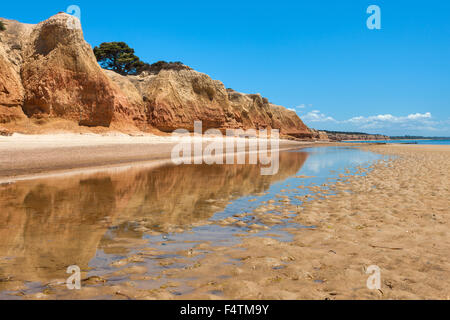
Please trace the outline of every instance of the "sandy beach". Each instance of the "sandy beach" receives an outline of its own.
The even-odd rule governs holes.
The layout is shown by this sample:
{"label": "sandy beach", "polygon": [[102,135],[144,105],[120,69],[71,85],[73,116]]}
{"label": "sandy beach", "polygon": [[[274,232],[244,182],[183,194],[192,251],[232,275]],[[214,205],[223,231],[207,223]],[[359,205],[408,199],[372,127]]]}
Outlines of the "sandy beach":
{"label": "sandy beach", "polygon": [[[450,239],[449,235],[450,181],[450,146],[385,145],[368,147],[371,151],[398,157],[394,160],[376,163],[366,177],[350,176],[347,181],[321,186],[323,197],[316,196],[299,209],[295,220],[303,225],[317,227],[312,229],[291,229],[295,240],[291,243],[284,243],[268,238],[249,238],[236,249],[216,250],[216,254],[207,257],[201,261],[201,267],[188,271],[191,276],[208,274],[210,279],[219,274],[230,274],[232,278],[222,281],[195,283],[197,290],[188,298],[215,298],[205,293],[213,288],[224,290],[226,298],[239,299],[450,299]],[[381,270],[381,290],[370,290],[365,286],[368,276],[365,271],[369,265],[377,265]],[[276,202],[260,209],[262,214],[269,209],[282,212],[287,209],[294,209],[287,202]],[[243,262],[237,269],[217,266],[228,255]],[[328,195],[327,187],[336,192],[336,195]],[[174,278],[181,275],[174,273]]]}
{"label": "sandy beach", "polygon": [[[47,285],[46,292],[22,296],[26,299],[80,298],[110,297],[116,299],[379,299],[450,299],[450,256],[449,217],[450,199],[450,146],[402,145],[381,145],[360,147],[391,157],[380,160],[366,168],[360,167],[354,175],[348,172],[325,184],[307,187],[313,195],[303,197],[304,204],[300,206],[291,204],[288,190],[267,201],[251,212],[240,214],[239,218],[246,216],[255,217],[247,220],[229,218],[219,223],[225,227],[248,223],[249,231],[236,236],[242,240],[234,246],[213,246],[207,241],[185,251],[176,252],[183,258],[166,257],[157,258],[162,269],[158,276],[146,276],[147,268],[140,263],[148,257],[155,257],[162,253],[152,248],[144,248],[125,258],[114,263],[112,273],[99,277],[84,277],[82,289],[75,292],[66,290],[63,279]],[[281,241],[269,234],[262,236],[255,233],[281,223],[295,211],[293,221],[307,228],[286,228],[292,236],[292,241]],[[369,276],[366,272],[371,264],[380,267],[381,290],[369,290],[365,284]],[[135,284],[140,281],[152,281],[161,285],[153,289],[143,289]],[[175,293],[187,285],[192,289],[181,296]],[[143,243],[137,238],[134,243],[127,240],[126,245],[132,247]],[[116,277],[129,277],[128,281],[115,284]],[[135,221],[145,231],[146,221]],[[175,267],[180,263],[187,263],[188,267]],[[212,223],[207,221],[197,225]]]}
{"label": "sandy beach", "polygon": [[[269,238],[248,238],[235,249],[215,249],[215,254],[209,255],[199,262],[199,267],[189,271],[181,270],[170,274],[175,278],[188,274],[192,277],[208,275],[208,281],[191,283],[197,289],[187,298],[218,298],[206,292],[222,289],[226,298],[237,299],[450,299],[450,240],[449,233],[450,211],[450,146],[385,145],[368,147],[371,151],[398,157],[394,160],[376,163],[366,177],[350,176],[347,181],[321,186],[323,198],[317,195],[299,209],[295,220],[304,226],[316,226],[310,229],[289,229],[294,236],[294,242],[285,243]],[[274,210],[281,212],[292,208],[285,198],[259,209],[259,216],[267,223],[277,223],[265,211]],[[369,275],[364,271],[371,265],[378,265],[381,271],[381,290],[370,290],[365,286]],[[228,256],[238,260],[242,263],[236,268],[220,265]],[[231,276],[228,280],[219,280],[218,274],[227,274]],[[336,192],[336,195],[328,195],[327,187]]]}
{"label": "sandy beach", "polygon": [[[0,182],[4,182],[46,176],[50,174],[66,174],[73,171],[78,173],[83,170],[101,170],[131,164],[135,165],[138,163],[156,165],[170,162],[172,148],[179,142],[173,140],[171,136],[162,136],[152,135],[132,136],[118,133],[109,135],[89,134],[55,134],[31,135],[15,134],[9,137],[0,136]],[[325,142],[305,142],[290,140],[280,140],[279,150],[305,146],[320,145],[329,145]],[[217,140],[217,137],[205,137],[203,141],[205,145]]]}

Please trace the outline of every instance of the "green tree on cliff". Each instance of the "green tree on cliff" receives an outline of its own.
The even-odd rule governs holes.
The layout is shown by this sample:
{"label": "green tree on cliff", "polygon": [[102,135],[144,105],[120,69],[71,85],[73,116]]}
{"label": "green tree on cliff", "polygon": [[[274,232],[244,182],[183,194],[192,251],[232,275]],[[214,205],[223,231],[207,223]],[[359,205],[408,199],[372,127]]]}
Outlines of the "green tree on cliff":
{"label": "green tree on cliff", "polygon": [[111,70],[123,75],[139,73],[137,71],[145,65],[134,53],[134,49],[130,48],[126,43],[122,42],[109,42],[107,43],[103,43],[99,46],[94,48],[94,53],[99,63],[103,68]]}
{"label": "green tree on cliff", "polygon": [[6,29],[6,28],[3,22],[1,20],[0,23],[0,31],[5,31]]}

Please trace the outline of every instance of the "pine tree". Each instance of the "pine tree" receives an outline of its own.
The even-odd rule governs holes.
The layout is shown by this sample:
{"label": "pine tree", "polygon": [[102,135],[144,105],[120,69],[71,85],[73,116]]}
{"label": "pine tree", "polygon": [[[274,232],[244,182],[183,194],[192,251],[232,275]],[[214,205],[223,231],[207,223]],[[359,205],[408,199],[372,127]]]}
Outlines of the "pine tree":
{"label": "pine tree", "polygon": [[134,53],[134,49],[130,48],[126,43],[122,42],[110,42],[108,43],[103,43],[99,46],[94,48],[94,53],[99,63],[103,68],[111,70],[123,75],[132,74],[136,74],[138,69],[140,69],[144,64]]}

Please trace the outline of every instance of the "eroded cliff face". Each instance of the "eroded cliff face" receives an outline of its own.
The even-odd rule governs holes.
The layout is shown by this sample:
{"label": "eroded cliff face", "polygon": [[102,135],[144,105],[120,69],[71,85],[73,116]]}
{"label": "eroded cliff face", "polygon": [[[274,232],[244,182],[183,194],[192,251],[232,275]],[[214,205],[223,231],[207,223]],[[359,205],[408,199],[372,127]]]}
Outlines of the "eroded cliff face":
{"label": "eroded cliff face", "polygon": [[296,113],[283,107],[272,104],[265,98],[258,94],[245,94],[237,92],[231,89],[227,89],[228,96],[236,117],[236,121],[245,129],[251,128],[260,129],[269,128],[278,129],[282,135],[288,135],[299,138],[311,138],[311,132],[296,114]]}
{"label": "eroded cliff face", "polygon": [[111,122],[113,128],[126,131],[131,126],[135,126],[141,130],[144,131],[148,130],[150,126],[147,120],[145,104],[142,96],[135,86],[125,77],[110,70],[103,70],[113,83],[119,88],[121,101],[126,101],[126,103],[120,104],[115,108]]}
{"label": "eroded cliff face", "polygon": [[312,133],[294,112],[272,104],[258,94],[242,94],[226,88],[220,81],[214,80],[205,74],[192,70],[162,70],[157,73],[125,77],[110,71],[103,70],[98,64],[89,44],[85,42],[81,26],[76,18],[64,13],[60,13],[36,25],[29,25],[3,19],[8,29],[0,33],[0,124],[15,122],[32,118],[64,119],[89,127],[101,126],[121,131],[139,130],[148,131],[154,128],[166,132],[181,129],[193,130],[194,121],[202,121],[204,130],[212,128],[223,129],[263,129],[268,128],[279,129],[282,135],[300,138],[312,138]]}
{"label": "eroded cliff face", "polygon": [[[144,74],[137,76],[130,76],[119,78],[115,75],[113,81],[130,81],[140,93],[145,104],[147,120],[150,124],[159,130],[169,132],[181,128],[193,131],[194,121],[198,120],[202,121],[203,130],[214,128],[223,130],[228,129],[279,129],[282,136],[290,136],[298,138],[311,138],[312,134],[309,129],[294,112],[273,104],[258,94],[243,94],[230,89],[226,89],[223,83],[195,70],[163,70],[155,74]],[[135,94],[134,90],[126,90],[127,94],[132,98]]]}
{"label": "eroded cliff face", "polygon": [[144,112],[136,104],[130,103],[129,98],[120,89],[105,73],[98,64],[91,48],[84,40],[83,33],[78,20],[65,13],[60,13],[36,25],[29,25],[10,20],[1,19],[6,23],[6,31],[0,33],[0,124],[15,121],[29,117],[38,117],[61,118],[73,121],[83,126],[99,126],[110,127],[113,121],[129,126],[140,125],[145,122]]}
{"label": "eroded cliff face", "polygon": [[92,126],[110,126],[114,112],[129,109],[129,104],[127,99],[118,88],[105,74],[97,63],[91,47],[84,40],[81,26],[76,25],[76,20],[70,15],[62,13],[36,25],[31,34],[29,42],[24,52],[24,61],[21,72],[22,80],[25,91],[24,112],[29,116],[36,114],[42,114],[79,121],[79,125]]}
{"label": "eroded cliff face", "polygon": [[193,130],[194,126],[194,121],[198,120],[202,121],[204,129],[226,127],[232,120],[231,109],[225,87],[221,82],[213,80],[206,75],[192,70],[182,70],[178,71],[170,70],[163,70],[156,74],[144,74],[140,76],[130,76],[126,77],[134,84],[142,96],[145,104],[147,117],[150,124],[162,131],[170,132],[177,129],[182,129]]}
{"label": "eroded cliff face", "polygon": [[0,46],[0,119],[0,123],[4,123],[20,119],[24,117],[21,107],[23,100],[23,88],[18,74],[12,69],[8,60],[7,60],[4,48]]}
{"label": "eroded cliff face", "polygon": [[7,27],[6,31],[0,32],[0,124],[27,118],[22,110],[25,92],[22,83],[20,75],[21,65],[23,61],[22,50],[25,42],[34,26],[4,19],[0,19]]}
{"label": "eroded cliff face", "polygon": [[325,131],[321,131],[314,129],[310,128],[311,131],[315,140],[327,141],[331,140],[330,139],[328,135]]}

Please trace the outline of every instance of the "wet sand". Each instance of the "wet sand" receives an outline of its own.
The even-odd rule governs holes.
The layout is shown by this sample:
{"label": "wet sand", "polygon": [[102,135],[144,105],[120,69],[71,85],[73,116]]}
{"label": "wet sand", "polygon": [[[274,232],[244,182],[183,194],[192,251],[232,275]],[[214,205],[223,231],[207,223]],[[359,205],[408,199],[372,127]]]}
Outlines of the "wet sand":
{"label": "wet sand", "polygon": [[[450,238],[449,234],[450,182],[450,146],[399,145],[362,146],[374,152],[396,157],[389,160],[381,160],[367,168],[359,168],[356,175],[349,172],[326,184],[308,187],[316,194],[305,198],[302,206],[292,205],[289,195],[282,193],[247,214],[254,216],[257,221],[246,221],[250,230],[242,235],[242,242],[232,247],[213,247],[208,241],[179,254],[193,260],[187,267],[175,267],[183,259],[167,257],[159,260],[162,266],[175,266],[163,270],[160,275],[153,277],[146,275],[146,268],[135,263],[146,257],[159,255],[156,249],[148,248],[144,249],[118,263],[124,268],[103,277],[84,278],[82,290],[69,292],[61,282],[50,284],[47,291],[21,297],[27,299],[78,298],[147,299],[395,299],[450,299]],[[287,228],[293,236],[293,241],[283,242],[269,235],[249,237],[267,226],[279,224],[293,212],[297,212],[293,221],[309,228]],[[381,271],[381,290],[371,290],[366,287],[367,267],[377,265]],[[152,281],[159,284],[153,289],[141,289],[134,281]],[[128,276],[130,281],[115,284],[114,278]],[[223,225],[233,225],[237,221],[229,218]]]}
{"label": "wet sand", "polygon": [[[211,290],[222,291],[225,298],[238,299],[450,299],[450,293],[450,146],[387,145],[367,147],[371,151],[399,157],[394,160],[377,162],[367,176],[350,176],[346,183],[340,181],[327,186],[337,193],[320,199],[316,196],[298,209],[298,214],[294,220],[303,225],[316,227],[309,229],[293,229],[289,231],[294,235],[294,242],[284,243],[268,238],[248,238],[238,247],[244,251],[220,250],[200,261],[201,267],[189,272],[191,276],[211,279],[190,283],[198,289],[185,298],[219,298],[211,295]],[[370,290],[365,286],[369,275],[365,272],[370,265],[377,265],[381,270],[381,290]],[[220,265],[226,256],[236,259],[241,263],[233,267]],[[293,209],[287,201],[275,205],[275,210]],[[218,280],[218,274],[226,274],[232,277],[226,280]]]}
{"label": "wet sand", "polygon": [[[82,134],[63,134],[29,135],[16,134],[10,137],[0,137],[0,182],[5,182],[27,178],[38,175],[65,173],[72,171],[78,172],[82,169],[92,169],[99,170],[116,166],[139,163],[159,163],[170,162],[171,152],[176,143],[169,137],[151,135],[141,136],[130,136],[122,134],[110,135]],[[322,142],[303,142],[287,140],[280,140],[280,149],[285,149],[306,146],[327,144]],[[205,138],[205,145],[215,140],[211,138]]]}

